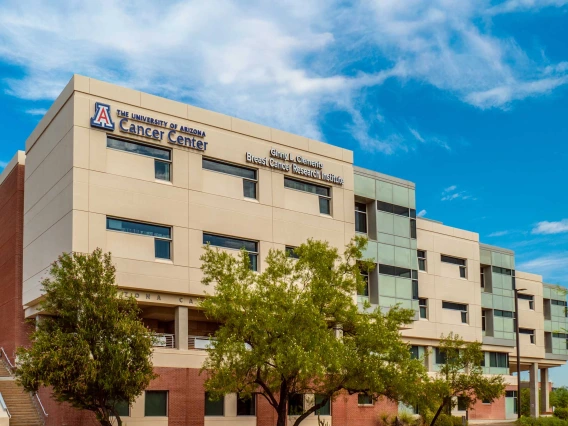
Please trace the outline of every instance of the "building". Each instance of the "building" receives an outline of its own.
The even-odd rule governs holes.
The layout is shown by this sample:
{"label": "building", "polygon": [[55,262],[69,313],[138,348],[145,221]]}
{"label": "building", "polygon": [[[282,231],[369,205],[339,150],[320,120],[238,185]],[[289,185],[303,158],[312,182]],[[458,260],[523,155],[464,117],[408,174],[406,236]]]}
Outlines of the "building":
{"label": "building", "polygon": [[[509,383],[506,396],[492,404],[479,403],[468,415],[475,419],[501,419],[515,417],[516,380],[509,373],[515,369],[514,286],[523,290],[519,306],[522,369],[530,372],[533,412],[539,413],[538,382],[549,383],[548,370],[568,361],[567,336],[559,331],[567,326],[565,295],[543,282],[541,276],[515,270],[514,252],[480,243],[478,234],[416,217],[415,186],[410,182],[354,166],[352,151],[202,109],[81,76],[75,75],[26,141],[26,154],[18,153],[1,177],[0,216],[24,224],[8,236],[13,265],[0,270],[1,289],[17,290],[12,299],[24,309],[1,312],[15,328],[0,341],[8,360],[14,362],[14,347],[26,341],[19,317],[32,319],[40,315],[41,279],[60,252],[89,252],[99,247],[114,254],[119,288],[138,299],[145,323],[162,336],[152,358],[159,377],[131,407],[125,407],[127,425],[212,425],[265,426],[274,424],[275,414],[264,401],[241,401],[229,394],[221,403],[206,403],[199,372],[210,337],[219,325],[207,321],[196,305],[208,290],[201,282],[200,257],[204,242],[230,250],[246,247],[255,267],[262,270],[268,249],[298,246],[309,237],[325,240],[341,249],[357,232],[369,235],[367,253],[378,265],[368,278],[368,289],[357,297],[385,309],[397,303],[416,311],[415,321],[402,332],[417,356],[432,353],[424,359],[429,371],[436,372],[441,361],[436,349],[440,335],[454,331],[468,340],[483,341],[486,374],[505,374]],[[333,426],[374,425],[381,413],[397,414],[399,407],[389,401],[372,404],[357,396],[337,398],[328,409],[328,419]],[[89,415],[54,403],[45,389],[38,395],[49,416],[44,418],[46,425],[81,425]],[[20,191],[23,185],[23,205],[4,203],[4,194]],[[541,405],[548,411],[548,392],[542,392]],[[310,404],[312,397],[307,396],[297,404]],[[304,424],[317,425],[315,416]]]}

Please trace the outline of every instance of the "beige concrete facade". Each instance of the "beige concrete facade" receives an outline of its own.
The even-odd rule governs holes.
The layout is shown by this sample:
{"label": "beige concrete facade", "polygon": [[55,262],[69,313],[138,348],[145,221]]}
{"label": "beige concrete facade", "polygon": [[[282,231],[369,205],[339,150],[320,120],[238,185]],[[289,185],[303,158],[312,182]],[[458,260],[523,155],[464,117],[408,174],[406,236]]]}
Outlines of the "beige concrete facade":
{"label": "beige concrete facade", "polygon": [[[416,320],[400,333],[412,344],[420,347],[431,372],[436,372],[434,351],[442,334],[456,333],[469,341],[482,341],[487,352],[487,374],[504,373],[509,384],[516,383],[510,373],[516,363],[514,342],[510,337],[510,279],[534,298],[519,300],[519,327],[534,330],[534,336],[521,334],[521,360],[524,370],[544,369],[564,364],[564,355],[551,356],[552,326],[545,328],[545,307],[552,296],[546,297],[541,276],[514,271],[514,253],[480,244],[478,234],[415,217],[415,184],[373,172],[354,169],[352,151],[217,113],[76,75],[62,92],[26,142],[25,169],[23,303],[27,318],[35,316],[42,296],[41,282],[52,262],[63,252],[90,252],[96,248],[111,252],[117,267],[117,286],[140,301],[148,325],[164,336],[164,345],[154,349],[153,362],[156,367],[200,369],[206,355],[207,338],[217,327],[199,315],[198,300],[214,290],[201,284],[200,258],[206,233],[256,242],[259,271],[270,248],[296,247],[309,238],[324,240],[341,249],[355,234],[355,201],[367,206],[369,251],[380,264],[411,270],[413,276],[392,278],[380,271],[371,279],[379,289],[370,291],[371,304],[385,308],[384,301],[400,300],[417,311]],[[164,227],[171,231],[170,256],[157,256],[156,235],[109,229],[108,218]],[[205,426],[226,424],[248,426],[256,424],[255,418],[235,416],[235,394],[225,397],[225,416],[205,418]],[[255,172],[255,197],[247,196],[243,189],[246,176],[204,168],[204,158]],[[108,138],[169,151],[169,160],[109,145]],[[141,398],[132,407],[128,425],[167,425],[167,418],[144,418],[144,402]],[[323,187],[329,193],[329,211],[322,212],[321,195],[285,186],[285,178]],[[506,370],[493,370],[490,353],[508,354]],[[169,164],[169,178],[158,178],[156,161]],[[408,209],[405,216],[385,212],[390,204]],[[424,271],[418,267],[417,250],[426,252]],[[448,303],[467,307],[466,313],[446,308]],[[410,295],[410,281],[417,281],[419,295]],[[482,271],[494,290],[481,286]],[[442,260],[445,256],[460,260],[464,267]],[[510,274],[505,278],[494,275],[496,270]],[[388,284],[393,286],[391,293],[380,291]],[[418,306],[425,300],[425,318]],[[377,201],[387,206],[377,213]],[[496,332],[485,330],[488,323]]]}

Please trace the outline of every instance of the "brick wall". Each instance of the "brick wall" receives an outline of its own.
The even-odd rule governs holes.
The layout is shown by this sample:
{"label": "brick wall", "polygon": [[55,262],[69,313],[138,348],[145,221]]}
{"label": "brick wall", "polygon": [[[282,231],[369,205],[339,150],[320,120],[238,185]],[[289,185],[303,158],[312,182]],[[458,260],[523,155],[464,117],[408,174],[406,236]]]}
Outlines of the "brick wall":
{"label": "brick wall", "polygon": [[24,165],[16,165],[0,186],[0,347],[3,347],[13,364],[15,358],[14,354],[17,347],[28,343],[27,334],[30,328],[24,322],[24,313],[22,309],[22,283],[23,261],[23,219],[24,185]]}
{"label": "brick wall", "polygon": [[398,404],[385,399],[381,399],[372,406],[358,406],[358,395],[349,395],[345,393],[338,396],[332,404],[332,426],[375,426],[380,424],[380,416],[383,414],[389,414],[391,418],[397,415],[398,411]]}

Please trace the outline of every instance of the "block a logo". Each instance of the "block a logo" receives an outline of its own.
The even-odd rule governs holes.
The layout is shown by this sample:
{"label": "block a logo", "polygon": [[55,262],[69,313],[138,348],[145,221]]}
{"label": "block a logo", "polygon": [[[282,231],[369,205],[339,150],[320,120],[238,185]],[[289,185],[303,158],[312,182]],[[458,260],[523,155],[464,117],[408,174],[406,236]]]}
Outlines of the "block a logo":
{"label": "block a logo", "polygon": [[111,117],[110,110],[110,105],[105,104],[97,102],[95,104],[95,112],[94,116],[90,119],[91,127],[97,127],[103,129],[110,130],[114,130],[115,125]]}

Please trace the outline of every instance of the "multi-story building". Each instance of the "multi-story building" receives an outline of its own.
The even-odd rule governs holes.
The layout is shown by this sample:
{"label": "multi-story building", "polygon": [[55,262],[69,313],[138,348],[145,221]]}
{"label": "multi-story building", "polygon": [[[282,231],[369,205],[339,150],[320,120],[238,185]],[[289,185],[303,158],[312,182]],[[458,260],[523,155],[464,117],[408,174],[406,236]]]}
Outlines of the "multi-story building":
{"label": "multi-story building", "polygon": [[[14,347],[26,342],[21,319],[41,316],[42,280],[52,262],[63,252],[90,252],[98,247],[112,253],[117,271],[117,286],[138,300],[145,324],[161,336],[152,356],[158,378],[131,407],[123,407],[126,425],[212,425],[267,426],[274,424],[276,414],[263,400],[243,401],[233,394],[218,402],[207,402],[203,386],[204,376],[199,374],[211,336],[220,325],[207,320],[198,307],[200,300],[213,290],[201,283],[200,257],[205,243],[232,251],[243,247],[250,252],[253,267],[262,271],[269,248],[295,247],[310,238],[324,240],[341,249],[358,232],[370,238],[366,254],[378,265],[368,278],[368,289],[356,297],[384,310],[396,304],[416,310],[414,322],[401,332],[416,356],[422,356],[430,372],[435,373],[442,361],[436,348],[441,336],[454,332],[469,340],[483,342],[486,374],[504,374],[508,384],[506,396],[488,405],[481,400],[468,414],[473,419],[497,419],[515,417],[516,379],[509,373],[515,370],[514,287],[520,288],[521,367],[530,372],[532,410],[538,414],[538,369],[542,383],[549,384],[548,369],[568,361],[565,297],[556,287],[543,284],[541,276],[515,270],[514,252],[480,243],[478,234],[416,217],[415,186],[411,182],[353,166],[353,152],[303,137],[85,77],[75,75],[27,140],[25,148],[0,176],[0,195],[23,187],[23,203],[4,214],[22,221],[23,229],[5,237],[22,240],[13,244],[14,272],[7,266],[0,276],[1,289],[17,289],[13,298],[23,309],[8,311],[14,330],[0,336],[6,359],[14,363]],[[339,397],[320,412],[334,426],[375,425],[382,413],[394,414],[407,408],[388,401],[373,402],[356,395]],[[45,389],[38,394],[48,416],[41,415],[47,425],[80,425],[90,415],[53,402]],[[548,411],[548,391],[542,391],[541,406]],[[293,403],[302,406],[314,402],[309,395]],[[0,305],[0,317],[6,317],[4,305]],[[316,416],[305,424],[316,425]]]}

